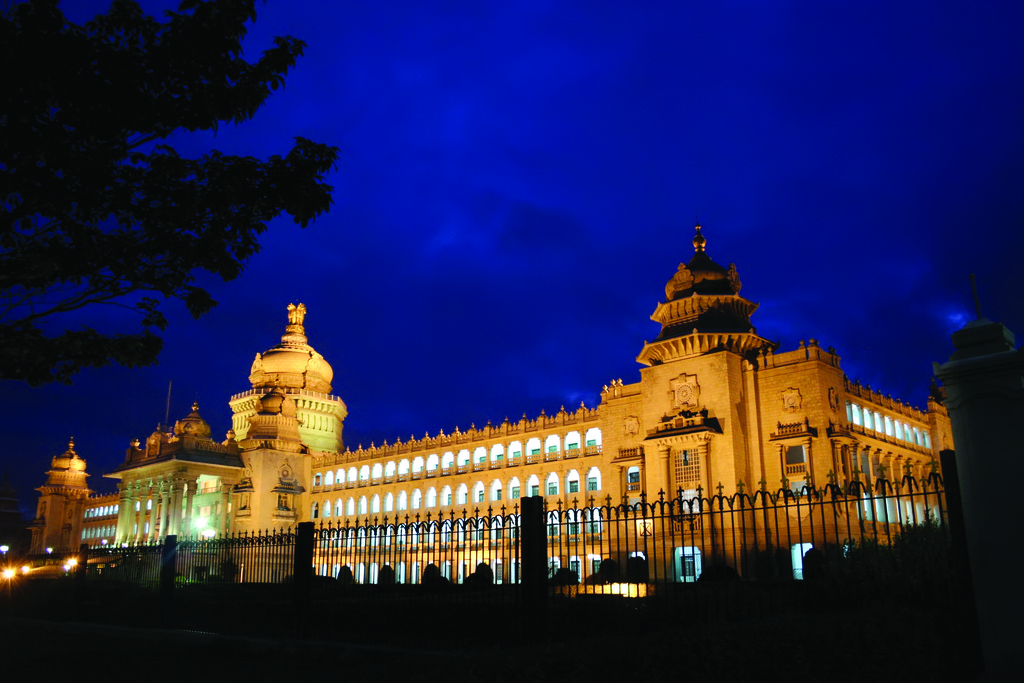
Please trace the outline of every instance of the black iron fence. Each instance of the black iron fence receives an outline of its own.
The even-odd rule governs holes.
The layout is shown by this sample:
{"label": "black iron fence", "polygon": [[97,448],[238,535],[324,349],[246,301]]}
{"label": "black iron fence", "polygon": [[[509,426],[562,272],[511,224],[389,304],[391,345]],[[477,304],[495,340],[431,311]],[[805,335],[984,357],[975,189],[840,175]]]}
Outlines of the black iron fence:
{"label": "black iron fence", "polygon": [[328,601],[400,600],[429,592],[513,603],[554,595],[579,596],[594,595],[692,597],[691,586],[729,583],[763,586],[811,580],[851,592],[881,581],[905,590],[938,594],[949,590],[951,560],[943,481],[937,473],[920,480],[908,476],[896,481],[877,479],[871,487],[856,481],[845,487],[835,485],[705,496],[683,494],[620,504],[526,498],[508,508],[450,511],[437,515],[394,515],[318,524],[305,523],[292,530],[206,539],[169,539],[163,544],[82,549],[75,572],[85,581],[110,580],[161,587],[167,593],[186,585],[295,583],[302,589],[297,595]]}

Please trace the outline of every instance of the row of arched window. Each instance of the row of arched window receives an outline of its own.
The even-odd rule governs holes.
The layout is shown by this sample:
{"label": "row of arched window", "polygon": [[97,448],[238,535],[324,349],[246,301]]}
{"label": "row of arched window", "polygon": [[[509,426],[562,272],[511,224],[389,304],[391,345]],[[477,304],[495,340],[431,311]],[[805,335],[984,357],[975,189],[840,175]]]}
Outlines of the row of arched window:
{"label": "row of arched window", "polygon": [[113,504],[99,507],[90,508],[85,511],[85,518],[87,519],[118,514],[119,504]]}
{"label": "row of arched window", "polygon": [[525,441],[515,440],[507,444],[495,444],[489,447],[481,446],[473,450],[465,449],[403,459],[338,469],[315,474],[313,486],[327,486],[355,482],[366,482],[386,477],[413,475],[458,469],[466,471],[472,466],[492,464],[518,463],[549,454],[564,452],[571,454],[601,448],[601,430],[594,426],[582,434],[578,431],[570,431],[563,437],[558,434],[530,438]]}
{"label": "row of arched window", "polygon": [[926,448],[931,448],[931,444],[929,432],[910,425],[899,420],[872,410],[867,407],[863,407],[851,402],[846,403],[848,421],[856,425]]}
{"label": "row of arched window", "polygon": [[470,485],[445,486],[441,488],[430,487],[424,490],[401,491],[396,493],[374,494],[370,496],[350,497],[345,501],[340,497],[332,502],[329,498],[312,502],[311,519],[395,512],[443,507],[487,505],[507,500],[516,502],[520,497],[537,496],[564,496],[570,500],[575,497],[582,503],[602,490],[601,471],[596,466],[589,468],[584,478],[578,470],[572,469],[562,477],[555,471],[543,477],[535,474],[522,481],[517,477],[512,477],[507,483],[495,478],[488,486],[482,480]]}
{"label": "row of arched window", "polygon": [[111,525],[88,527],[83,530],[82,540],[94,538],[111,537],[115,534],[116,525],[111,524]]}

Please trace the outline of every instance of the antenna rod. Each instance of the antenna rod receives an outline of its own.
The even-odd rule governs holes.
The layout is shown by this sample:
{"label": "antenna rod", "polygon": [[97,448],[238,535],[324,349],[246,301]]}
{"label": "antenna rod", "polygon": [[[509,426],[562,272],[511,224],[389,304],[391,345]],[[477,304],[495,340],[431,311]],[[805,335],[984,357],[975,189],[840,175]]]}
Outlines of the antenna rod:
{"label": "antenna rod", "polygon": [[976,285],[975,274],[971,273],[970,277],[974,303],[978,320],[981,320],[982,318]]}
{"label": "antenna rod", "polygon": [[166,403],[165,418],[165,429],[169,424],[169,413],[170,409],[171,395],[172,381],[169,381],[167,397]]}

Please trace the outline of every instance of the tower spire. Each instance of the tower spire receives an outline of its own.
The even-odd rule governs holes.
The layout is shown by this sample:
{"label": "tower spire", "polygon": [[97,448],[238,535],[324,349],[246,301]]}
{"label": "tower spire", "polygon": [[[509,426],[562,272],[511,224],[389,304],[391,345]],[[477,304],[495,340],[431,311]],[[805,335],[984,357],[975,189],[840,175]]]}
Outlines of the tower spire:
{"label": "tower spire", "polygon": [[692,242],[696,253],[701,253],[705,251],[706,239],[701,233],[702,228],[698,220],[695,227],[696,234]]}

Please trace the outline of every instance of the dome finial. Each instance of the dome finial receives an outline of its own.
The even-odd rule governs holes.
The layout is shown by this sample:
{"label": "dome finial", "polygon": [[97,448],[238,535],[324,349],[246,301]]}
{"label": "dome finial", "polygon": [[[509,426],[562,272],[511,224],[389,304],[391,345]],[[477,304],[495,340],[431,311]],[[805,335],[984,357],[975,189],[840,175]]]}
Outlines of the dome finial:
{"label": "dome finial", "polygon": [[306,313],[306,308],[303,303],[299,303],[297,306],[290,303],[287,307],[289,324],[294,325],[302,326],[304,321],[304,317]]}
{"label": "dome finial", "polygon": [[696,233],[692,243],[697,253],[704,252],[704,248],[706,244],[706,240],[701,232],[701,226],[698,220],[695,227]]}

